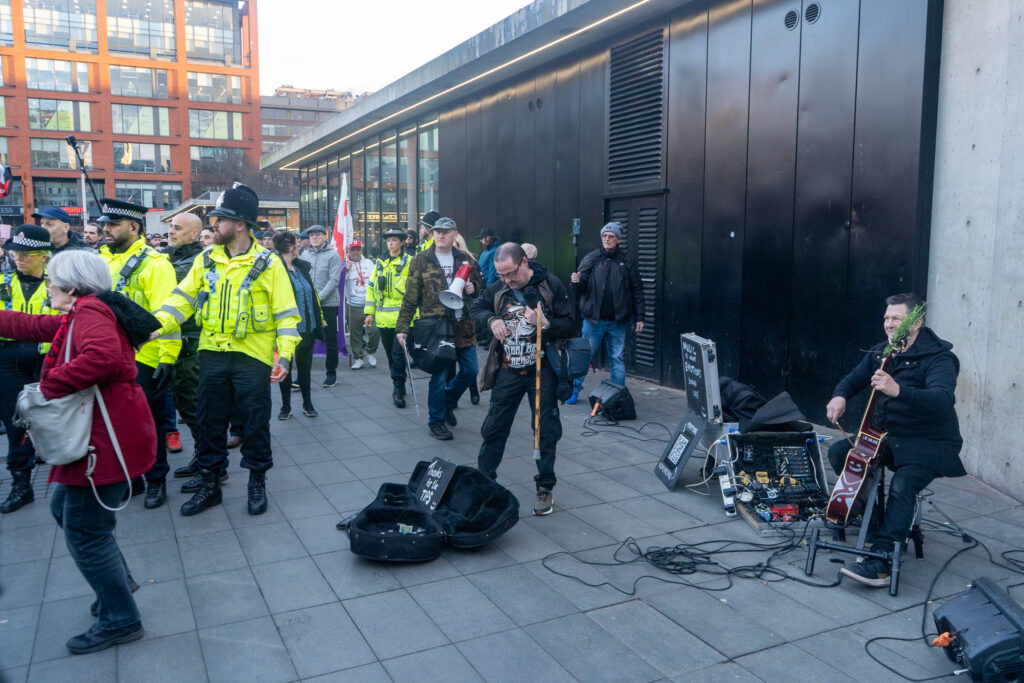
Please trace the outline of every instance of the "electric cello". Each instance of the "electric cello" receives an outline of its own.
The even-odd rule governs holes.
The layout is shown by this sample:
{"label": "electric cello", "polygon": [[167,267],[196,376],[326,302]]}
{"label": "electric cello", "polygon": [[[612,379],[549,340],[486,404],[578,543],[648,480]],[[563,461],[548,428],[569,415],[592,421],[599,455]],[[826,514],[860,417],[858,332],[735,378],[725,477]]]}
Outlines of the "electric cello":
{"label": "electric cello", "polygon": [[[842,472],[833,489],[826,512],[826,518],[829,522],[845,525],[863,509],[867,492],[863,486],[878,465],[882,446],[887,433],[870,426],[877,402],[877,391],[873,388],[853,447],[848,451]],[[905,350],[912,329],[922,317],[923,307],[917,306],[908,315],[896,330],[883,352],[883,359],[879,369],[886,373],[894,357]]]}

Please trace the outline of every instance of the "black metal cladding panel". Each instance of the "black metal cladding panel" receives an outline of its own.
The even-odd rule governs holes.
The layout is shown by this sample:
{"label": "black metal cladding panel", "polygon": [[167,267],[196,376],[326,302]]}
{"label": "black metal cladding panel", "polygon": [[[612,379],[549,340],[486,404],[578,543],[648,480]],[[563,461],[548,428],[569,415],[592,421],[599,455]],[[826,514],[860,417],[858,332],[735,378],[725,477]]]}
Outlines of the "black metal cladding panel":
{"label": "black metal cladding panel", "polygon": [[659,28],[610,49],[608,182],[610,186],[658,180],[662,175],[664,103],[664,30]]}
{"label": "black metal cladding panel", "polygon": [[622,237],[620,241],[620,248],[624,250],[628,251],[629,241],[629,209],[618,209],[611,211],[610,215],[609,222],[617,222],[621,224],[622,228]]}
{"label": "black metal cladding panel", "polygon": [[636,364],[653,368],[657,351],[656,304],[656,282],[658,266],[659,221],[660,217],[658,208],[650,207],[638,209],[636,236],[634,252],[642,282],[645,305],[644,330],[636,335],[635,346]]}

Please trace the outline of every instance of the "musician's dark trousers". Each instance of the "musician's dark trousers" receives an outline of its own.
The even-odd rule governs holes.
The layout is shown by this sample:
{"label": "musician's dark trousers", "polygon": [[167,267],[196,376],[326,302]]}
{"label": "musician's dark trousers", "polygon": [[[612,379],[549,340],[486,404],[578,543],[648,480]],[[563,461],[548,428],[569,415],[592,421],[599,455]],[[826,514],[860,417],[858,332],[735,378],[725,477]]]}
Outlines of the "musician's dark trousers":
{"label": "musician's dark trousers", "polygon": [[[893,466],[892,455],[887,445],[883,443],[882,463],[893,472],[889,479],[889,490],[886,502],[884,520],[872,519],[872,527],[879,527],[869,536],[878,549],[889,550],[894,542],[901,542],[907,538],[912,524],[917,495],[940,475],[936,472],[924,466],[913,464],[904,465],[897,468]],[[842,472],[847,453],[850,449],[849,443],[843,439],[832,444],[828,453],[828,459],[834,471],[838,474]]]}
{"label": "musician's dark trousers", "polygon": [[[495,479],[515,415],[525,394],[528,400],[532,422],[535,403],[535,371],[532,366],[529,370],[521,372],[509,369],[499,369],[492,392],[488,413],[481,428],[483,440],[478,457],[478,470]],[[540,459],[537,463],[538,473],[535,477],[537,487],[553,489],[556,483],[554,468],[557,443],[563,433],[556,396],[557,378],[545,363],[541,378]],[[519,451],[532,450],[532,445],[521,444]]]}

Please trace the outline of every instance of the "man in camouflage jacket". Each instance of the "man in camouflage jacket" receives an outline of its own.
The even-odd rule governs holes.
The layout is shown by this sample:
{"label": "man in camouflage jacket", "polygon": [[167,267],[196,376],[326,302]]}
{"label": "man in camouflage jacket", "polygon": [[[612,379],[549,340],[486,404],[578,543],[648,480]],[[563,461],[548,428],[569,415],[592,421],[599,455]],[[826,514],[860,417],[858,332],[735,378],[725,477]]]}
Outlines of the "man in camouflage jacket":
{"label": "man in camouflage jacket", "polygon": [[[475,325],[467,313],[473,297],[480,292],[483,282],[481,271],[471,255],[456,249],[453,245],[458,234],[455,222],[448,217],[437,218],[432,230],[433,244],[415,256],[410,265],[405,293],[396,326],[396,339],[405,346],[411,323],[418,309],[420,319],[451,317],[459,371],[449,386],[447,367],[431,375],[428,403],[429,411],[428,425],[433,436],[441,440],[450,440],[454,437],[448,427],[458,425],[453,411],[460,397],[476,379],[477,367]],[[465,309],[455,311],[448,309],[440,302],[439,294],[450,286],[459,268],[464,262],[471,265],[471,273],[462,292]]]}

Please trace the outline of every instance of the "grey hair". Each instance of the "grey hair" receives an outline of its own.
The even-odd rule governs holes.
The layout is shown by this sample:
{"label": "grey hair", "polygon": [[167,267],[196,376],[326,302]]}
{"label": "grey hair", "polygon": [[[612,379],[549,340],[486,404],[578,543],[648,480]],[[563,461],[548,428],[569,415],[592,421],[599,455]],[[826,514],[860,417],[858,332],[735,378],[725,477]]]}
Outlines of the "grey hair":
{"label": "grey hair", "polygon": [[72,249],[61,252],[52,258],[47,269],[47,276],[54,285],[65,292],[74,292],[78,297],[112,289],[112,277],[108,266],[102,257],[88,250]]}

